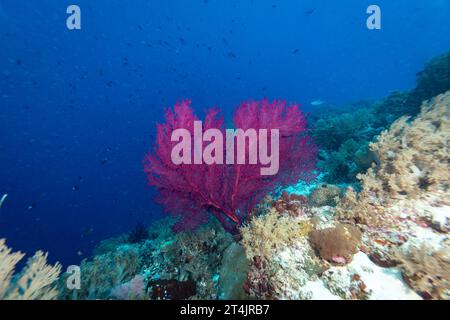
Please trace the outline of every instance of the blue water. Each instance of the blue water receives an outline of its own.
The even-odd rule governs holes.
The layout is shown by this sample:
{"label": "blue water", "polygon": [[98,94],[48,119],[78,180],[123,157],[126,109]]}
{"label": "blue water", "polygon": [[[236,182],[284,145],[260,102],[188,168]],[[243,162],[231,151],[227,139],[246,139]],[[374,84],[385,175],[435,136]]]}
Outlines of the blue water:
{"label": "blue water", "polygon": [[[162,120],[163,110],[182,98],[191,98],[200,115],[207,107],[218,106],[227,114],[243,99],[281,98],[302,103],[306,110],[313,111],[310,101],[321,100],[334,105],[361,99],[380,99],[393,90],[411,89],[415,84],[416,74],[430,58],[450,49],[450,1],[446,0],[361,0],[327,1],[207,0],[174,1],[66,0],[0,0],[0,195],[9,194],[0,211],[0,238],[7,237],[9,246],[28,253],[41,249],[50,252],[50,261],[75,263],[90,255],[93,248],[100,240],[129,231],[138,221],[147,224],[162,216],[163,210],[153,202],[153,191],[147,187],[142,167],[143,156],[151,148],[155,132],[155,121]],[[366,28],[366,8],[374,2],[382,8],[382,30],[370,31]],[[82,30],[69,31],[66,27],[66,7],[74,3],[82,9]]]}

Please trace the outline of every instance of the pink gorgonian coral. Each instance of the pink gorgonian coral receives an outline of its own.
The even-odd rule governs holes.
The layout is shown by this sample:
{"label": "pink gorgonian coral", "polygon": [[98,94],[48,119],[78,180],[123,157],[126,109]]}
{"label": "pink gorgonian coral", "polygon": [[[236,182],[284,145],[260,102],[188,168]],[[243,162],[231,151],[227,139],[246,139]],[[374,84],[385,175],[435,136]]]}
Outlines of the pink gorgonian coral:
{"label": "pink gorgonian coral", "polygon": [[126,300],[143,299],[145,295],[145,280],[143,276],[139,275],[135,275],[131,280],[125,283],[119,285],[115,287],[111,290],[111,296],[119,300]]}
{"label": "pink gorgonian coral", "polygon": [[[207,164],[208,163],[194,164],[194,155],[188,155],[193,158],[191,164],[173,164],[172,151],[178,141],[172,141],[172,133],[178,128],[190,133],[191,144],[195,146],[194,129],[194,122],[199,121],[190,106],[191,100],[185,100],[176,104],[173,110],[167,109],[165,117],[167,122],[157,124],[157,135],[154,150],[145,157],[144,170],[147,175],[149,185],[156,187],[159,192],[157,199],[169,212],[180,216],[181,220],[174,227],[176,231],[192,229],[206,221],[209,213],[215,215],[226,229],[231,232],[235,231],[256,204],[260,202],[264,196],[283,185],[294,183],[300,180],[309,181],[315,178],[317,148],[306,133],[306,119],[297,104],[288,106],[284,101],[271,101],[265,100],[244,102],[234,112],[234,126],[239,129],[243,140],[235,142],[232,162]],[[238,149],[240,144],[245,149],[245,158],[250,159],[254,151],[249,132],[253,130],[258,131],[263,129],[272,132],[278,130],[278,140],[279,154],[277,174],[271,175],[261,175],[261,168],[266,167],[260,163],[238,161]],[[218,129],[225,137],[229,131],[224,128],[223,121],[217,109],[210,109],[202,124],[204,133],[209,129]],[[203,137],[201,150],[211,152],[211,146],[216,138],[208,139]],[[230,153],[226,143],[222,143],[220,153]],[[272,140],[269,138],[267,143],[270,150]],[[213,158],[218,153],[216,148],[212,153]],[[264,156],[259,152],[258,157]]]}

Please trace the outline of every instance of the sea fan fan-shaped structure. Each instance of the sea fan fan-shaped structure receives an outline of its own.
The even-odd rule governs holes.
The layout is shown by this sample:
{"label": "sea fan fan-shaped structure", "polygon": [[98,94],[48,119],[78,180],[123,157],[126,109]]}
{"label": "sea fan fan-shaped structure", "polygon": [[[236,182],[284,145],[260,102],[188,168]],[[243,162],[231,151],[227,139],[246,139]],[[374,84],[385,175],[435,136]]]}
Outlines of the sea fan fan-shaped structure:
{"label": "sea fan fan-shaped structure", "polygon": [[[261,175],[260,171],[263,166],[259,164],[238,164],[235,154],[233,164],[174,164],[171,159],[171,151],[175,144],[171,139],[172,130],[184,128],[194,136],[194,121],[199,121],[190,106],[191,101],[185,100],[176,104],[173,110],[169,109],[166,113],[166,122],[157,125],[157,135],[154,151],[146,156],[144,166],[149,185],[156,187],[159,192],[158,201],[164,205],[169,212],[181,215],[182,219],[175,226],[176,230],[191,229],[206,221],[208,212],[214,214],[228,231],[234,231],[257,203],[277,186],[296,182],[301,179],[308,181],[314,179],[315,162],[317,149],[306,133],[306,119],[296,104],[289,106],[284,102],[280,101],[269,102],[268,100],[244,102],[236,110],[234,116],[234,127],[244,130],[279,129],[279,169],[276,175]],[[218,129],[226,136],[222,120],[217,109],[210,109],[203,123],[203,131],[210,129]],[[247,143],[245,147],[248,156],[251,146]],[[267,147],[271,148],[270,138]],[[208,144],[203,141],[203,147]]]}

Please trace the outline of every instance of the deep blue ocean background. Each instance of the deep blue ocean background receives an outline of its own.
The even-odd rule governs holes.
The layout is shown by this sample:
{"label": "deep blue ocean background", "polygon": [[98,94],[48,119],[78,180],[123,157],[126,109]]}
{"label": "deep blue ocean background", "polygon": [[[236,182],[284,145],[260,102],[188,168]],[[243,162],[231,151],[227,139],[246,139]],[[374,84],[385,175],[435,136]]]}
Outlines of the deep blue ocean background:
{"label": "deep blue ocean background", "polygon": [[[239,102],[246,99],[277,98],[300,102],[307,111],[314,111],[310,101],[321,100],[337,105],[360,99],[380,99],[393,90],[411,89],[415,84],[416,74],[430,58],[447,50],[450,43],[450,0],[351,0],[335,1],[291,0],[177,0],[152,1],[146,0],[71,0],[0,0],[0,196],[5,193],[9,195],[0,211],[0,238],[7,238],[9,247],[30,253],[40,249],[50,252],[49,260],[75,264],[89,255],[100,240],[131,230],[139,221],[148,224],[162,216],[162,209],[153,202],[153,191],[147,187],[142,165],[144,154],[152,147],[156,121],[162,121],[163,110],[182,98],[191,98],[200,115],[207,107],[218,106],[229,115]],[[382,8],[382,31],[369,31],[366,27],[366,7],[375,3]],[[71,4],[80,5],[82,12],[82,31],[69,31],[66,27],[66,7]]]}

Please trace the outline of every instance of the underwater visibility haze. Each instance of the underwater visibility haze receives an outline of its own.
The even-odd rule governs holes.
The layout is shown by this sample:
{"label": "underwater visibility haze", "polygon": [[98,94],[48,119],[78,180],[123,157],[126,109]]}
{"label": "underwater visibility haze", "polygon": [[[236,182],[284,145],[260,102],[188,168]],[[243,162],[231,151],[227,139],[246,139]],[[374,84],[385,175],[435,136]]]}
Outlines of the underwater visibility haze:
{"label": "underwater visibility haze", "polygon": [[[55,1],[0,0],[0,299],[423,299],[450,299],[449,187],[450,89],[450,0],[313,1],[275,0],[137,0]],[[70,287],[68,279],[79,272],[81,286]],[[25,284],[40,283],[39,289]],[[227,144],[237,136],[233,148]]]}

